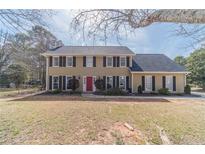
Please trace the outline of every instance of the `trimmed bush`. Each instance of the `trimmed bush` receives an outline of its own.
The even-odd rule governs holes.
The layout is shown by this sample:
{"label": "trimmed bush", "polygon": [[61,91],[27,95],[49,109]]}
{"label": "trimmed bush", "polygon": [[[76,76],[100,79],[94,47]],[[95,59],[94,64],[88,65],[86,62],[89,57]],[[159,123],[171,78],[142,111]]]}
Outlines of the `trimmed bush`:
{"label": "trimmed bush", "polygon": [[138,87],[138,94],[142,94],[143,93],[142,90],[142,86],[140,84]]}
{"label": "trimmed bush", "polygon": [[72,90],[75,91],[78,87],[79,89],[80,83],[79,85],[79,80],[78,80],[74,78],[72,79],[70,79],[69,82],[70,85]]}
{"label": "trimmed bush", "polygon": [[121,89],[119,88],[113,88],[106,90],[104,93],[104,95],[108,95],[113,96],[111,95],[116,96],[120,95],[118,96],[122,95],[126,95],[127,93]]}
{"label": "trimmed bush", "polygon": [[167,88],[162,88],[158,90],[158,93],[164,95],[168,95],[169,93],[169,89]]}
{"label": "trimmed bush", "polygon": [[104,80],[102,79],[97,79],[95,82],[95,87],[99,90],[101,91],[104,90]]}
{"label": "trimmed bush", "polygon": [[184,88],[184,93],[187,94],[191,94],[191,87],[188,85],[187,84]]}
{"label": "trimmed bush", "polygon": [[53,94],[57,94],[61,93],[61,90],[60,89],[56,89],[51,92]]}

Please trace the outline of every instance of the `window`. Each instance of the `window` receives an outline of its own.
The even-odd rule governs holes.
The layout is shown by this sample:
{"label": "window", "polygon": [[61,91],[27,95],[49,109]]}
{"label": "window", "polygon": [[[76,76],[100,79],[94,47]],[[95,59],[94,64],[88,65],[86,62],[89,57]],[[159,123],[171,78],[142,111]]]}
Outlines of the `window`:
{"label": "window", "polygon": [[173,76],[166,76],[166,88],[168,88],[171,92],[173,89]]}
{"label": "window", "polygon": [[86,66],[89,67],[93,67],[93,57],[86,57]]}
{"label": "window", "polygon": [[114,77],[111,76],[107,77],[107,89],[113,88],[113,78]]}
{"label": "window", "polygon": [[73,78],[71,76],[67,76],[66,80],[67,84],[66,85],[66,89],[72,89],[71,86],[70,82],[69,81]]}
{"label": "window", "polygon": [[72,67],[73,65],[73,57],[67,57],[67,65],[68,67]]}
{"label": "window", "polygon": [[59,80],[58,76],[54,76],[53,79],[53,89],[58,89],[59,87]]}
{"label": "window", "polygon": [[107,57],[107,65],[108,67],[112,67],[113,65],[113,57]]}
{"label": "window", "polygon": [[59,66],[59,57],[53,57],[53,66],[56,66],[54,67]]}
{"label": "window", "polygon": [[124,76],[120,76],[119,79],[119,88],[123,90],[127,89],[126,88],[126,77]]}
{"label": "window", "polygon": [[120,65],[121,67],[125,67],[126,65],[126,57],[120,57]]}
{"label": "window", "polygon": [[152,76],[145,76],[145,91],[149,92],[152,91]]}

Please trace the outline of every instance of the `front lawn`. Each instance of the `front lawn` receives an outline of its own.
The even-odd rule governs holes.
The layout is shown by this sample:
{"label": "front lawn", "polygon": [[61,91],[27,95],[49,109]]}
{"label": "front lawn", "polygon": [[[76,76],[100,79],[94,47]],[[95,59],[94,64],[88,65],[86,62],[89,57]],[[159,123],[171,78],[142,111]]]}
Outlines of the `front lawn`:
{"label": "front lawn", "polygon": [[3,97],[13,97],[18,95],[27,94],[31,93],[36,92],[40,89],[36,87],[37,88],[27,88],[23,89],[23,88],[18,89],[14,88],[4,88],[0,89],[0,98]]}
{"label": "front lawn", "polygon": [[[0,102],[0,144],[162,144],[160,129],[161,128],[172,144],[205,144],[205,101],[200,100],[182,99],[179,100],[157,99],[102,99],[86,98],[78,96],[62,96],[40,95],[9,102],[2,100]],[[128,123],[135,130],[130,130],[123,124]]]}

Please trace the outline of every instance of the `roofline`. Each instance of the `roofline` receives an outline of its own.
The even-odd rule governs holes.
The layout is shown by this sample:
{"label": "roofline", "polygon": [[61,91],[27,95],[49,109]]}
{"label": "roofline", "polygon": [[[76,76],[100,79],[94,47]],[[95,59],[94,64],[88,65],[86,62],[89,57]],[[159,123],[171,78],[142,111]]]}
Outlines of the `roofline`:
{"label": "roofline", "polygon": [[189,74],[192,72],[184,71],[178,71],[180,72],[173,71],[167,72],[169,71],[131,71],[131,70],[129,71],[133,74],[137,74],[150,73],[163,74],[168,74],[172,73],[181,74]]}
{"label": "roofline", "polygon": [[90,53],[84,54],[71,54],[67,53],[63,54],[57,53],[42,53],[41,55],[45,57],[50,56],[135,56],[135,54],[130,54],[132,53],[128,54],[98,54],[100,53],[96,54],[88,54]]}

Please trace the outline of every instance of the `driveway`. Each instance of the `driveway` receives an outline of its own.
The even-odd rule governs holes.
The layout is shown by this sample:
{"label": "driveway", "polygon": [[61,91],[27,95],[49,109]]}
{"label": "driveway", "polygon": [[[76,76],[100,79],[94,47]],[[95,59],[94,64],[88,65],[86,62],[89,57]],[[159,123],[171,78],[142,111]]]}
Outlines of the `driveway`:
{"label": "driveway", "polygon": [[203,92],[192,92],[192,94],[199,95],[203,98],[205,98],[205,93]]}

